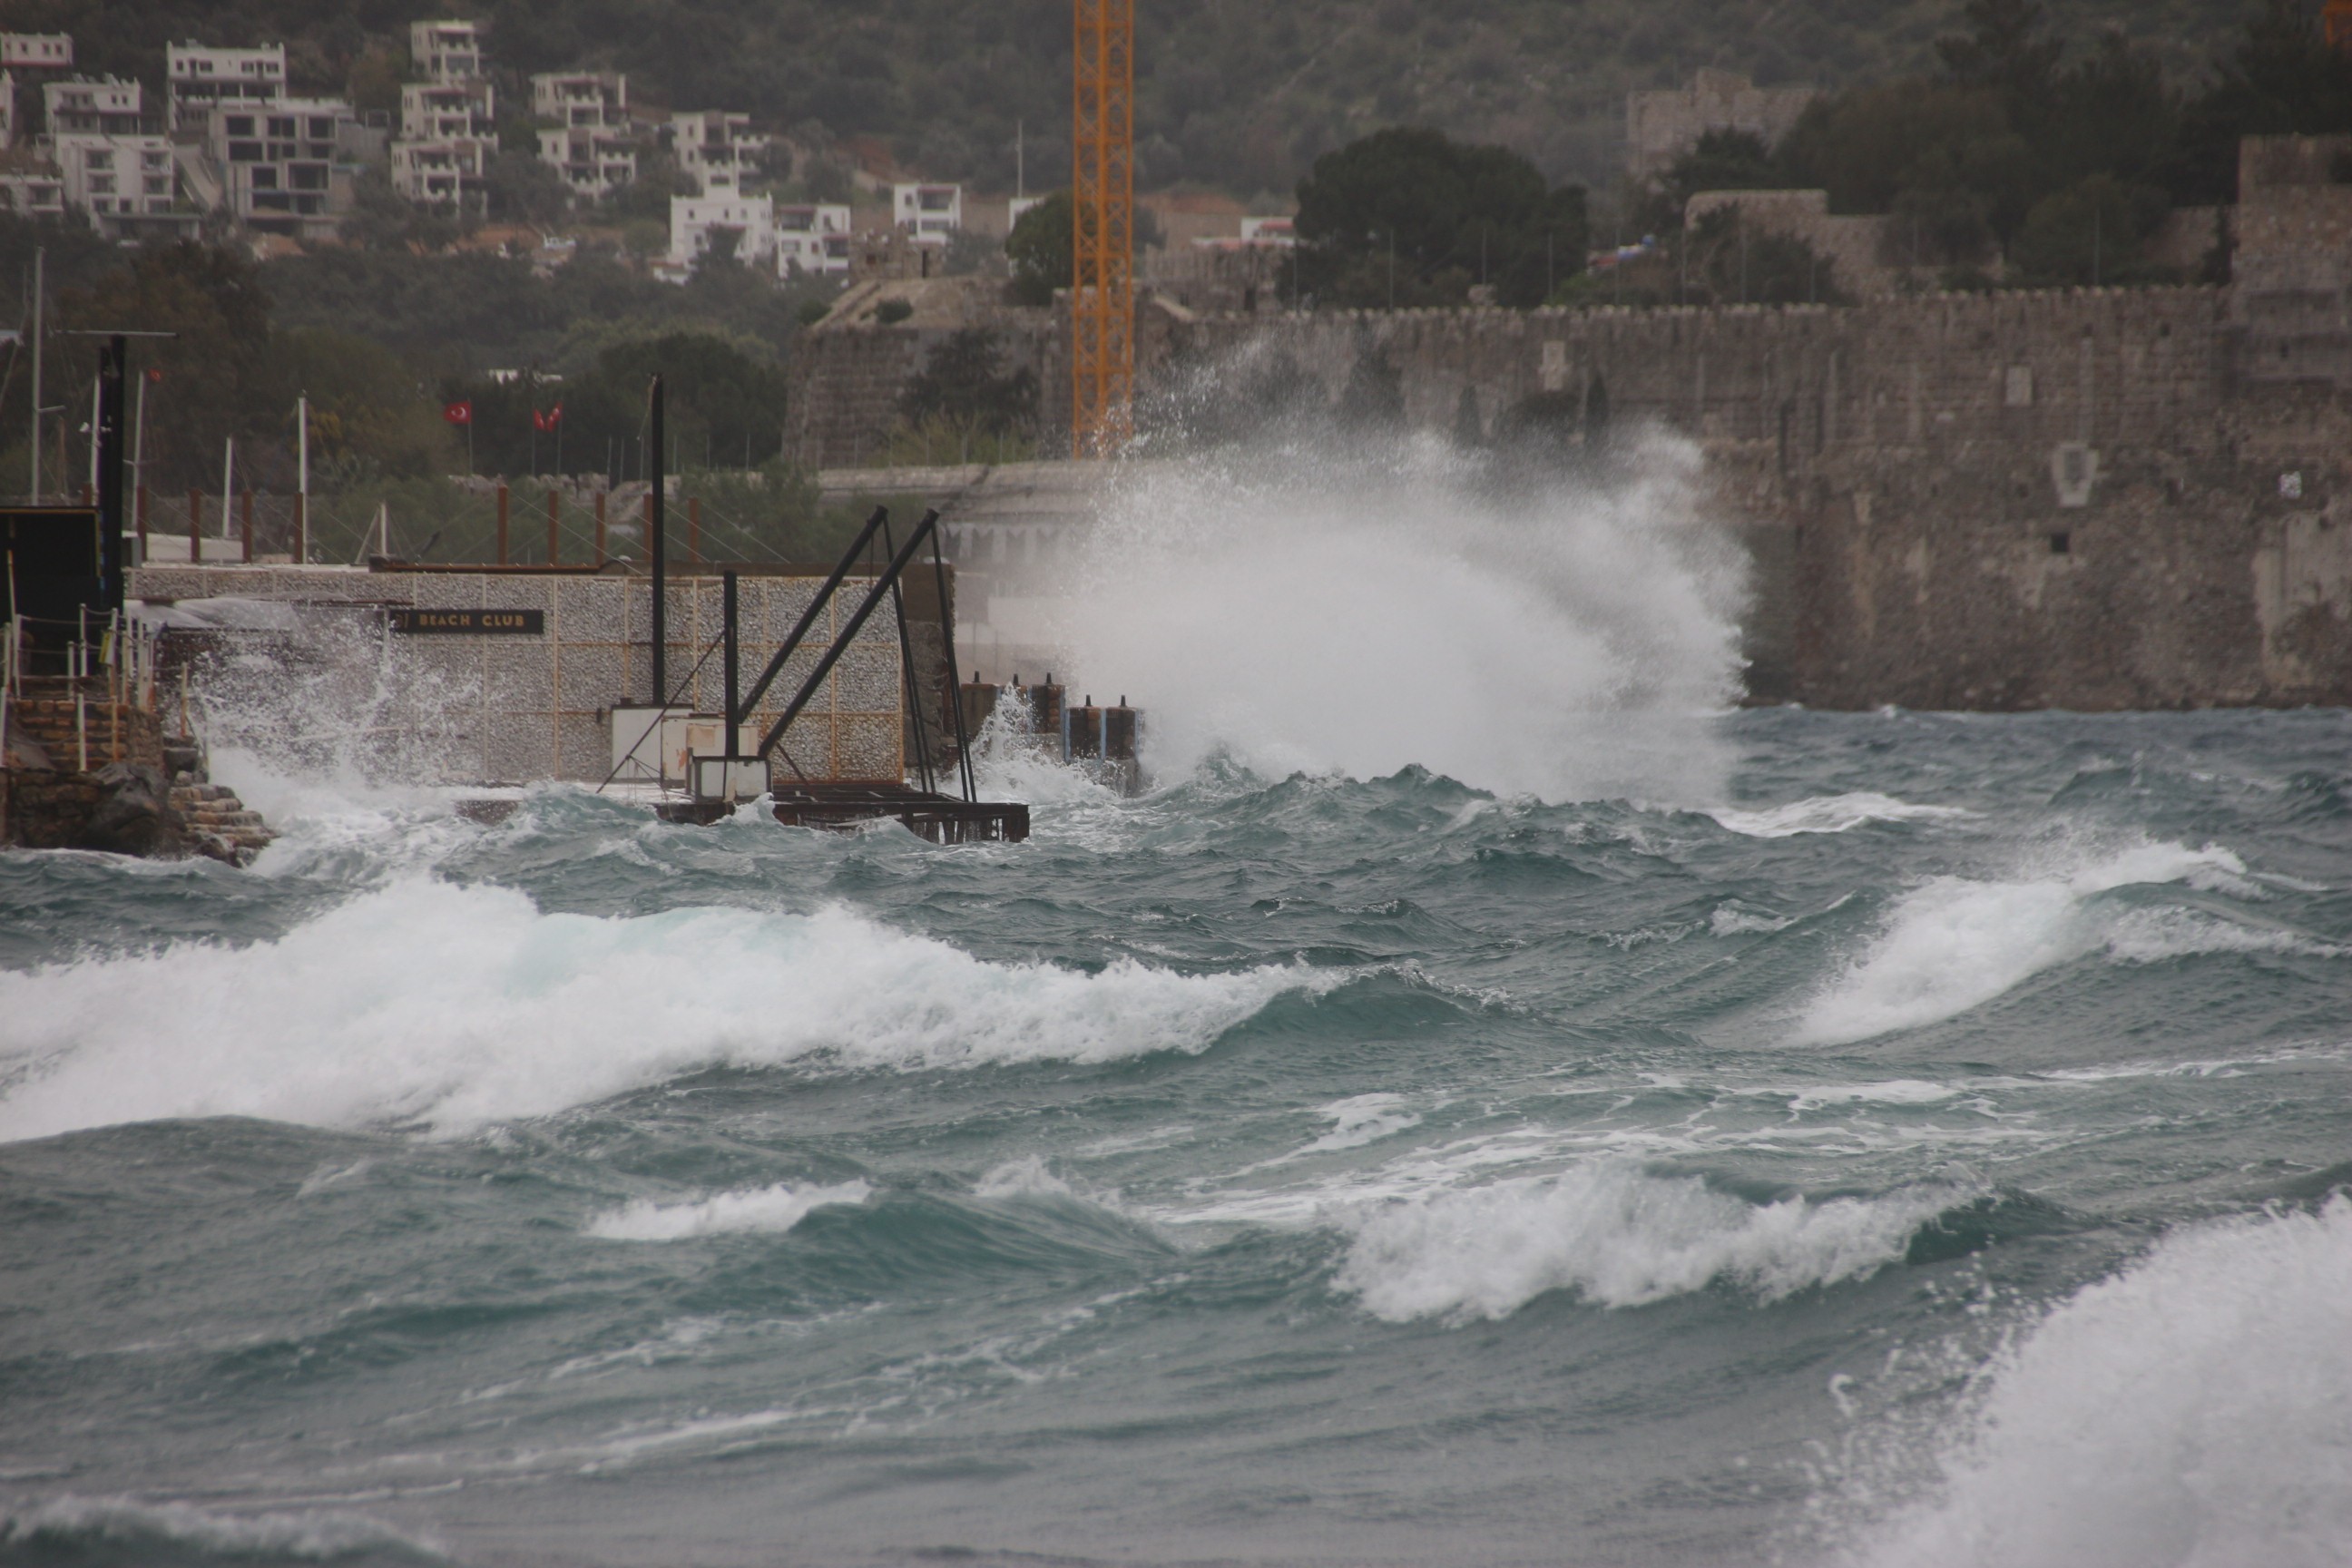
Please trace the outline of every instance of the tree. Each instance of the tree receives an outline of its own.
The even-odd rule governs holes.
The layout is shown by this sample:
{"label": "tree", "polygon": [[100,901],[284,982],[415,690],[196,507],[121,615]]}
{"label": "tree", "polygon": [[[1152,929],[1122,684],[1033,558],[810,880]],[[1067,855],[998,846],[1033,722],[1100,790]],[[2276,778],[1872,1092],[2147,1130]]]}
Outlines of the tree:
{"label": "tree", "polygon": [[1459,303],[1472,284],[1491,283],[1501,303],[1524,307],[1541,302],[1552,280],[1580,269],[1589,227],[1582,187],[1550,188],[1528,161],[1504,147],[1459,145],[1434,130],[1392,127],[1318,159],[1298,190],[1301,286],[1333,302],[1361,307]]}
{"label": "tree", "polygon": [[1759,135],[1736,130],[1714,130],[1703,132],[1693,149],[1677,159],[1664,176],[1664,187],[1679,207],[1692,195],[1706,191],[1775,188],[1783,183],[1770,149]]}
{"label": "tree", "polygon": [[2183,109],[2178,151],[2166,169],[2166,182],[2177,201],[2227,204],[2236,199],[2238,142],[2242,136],[2267,134],[2324,134],[2352,131],[2352,54],[2327,47],[2307,7],[2292,0],[2270,0],[2248,22],[2243,38],[2210,89]]}
{"label": "tree", "polygon": [[1008,373],[1003,367],[1003,344],[995,332],[986,328],[966,328],[950,334],[932,348],[921,371],[908,384],[899,402],[900,419],[912,427],[940,418],[976,433],[1001,436],[1023,433],[1033,423],[1038,388],[1034,372],[1025,367]]}
{"label": "tree", "polygon": [[[278,434],[279,423],[275,384],[265,374],[269,337],[269,301],[252,263],[242,252],[183,242],[142,251],[126,266],[101,277],[88,288],[60,290],[53,321],[62,330],[163,331],[173,335],[142,343],[142,363],[163,372],[158,396],[152,399],[146,434],[147,471],[159,485],[216,479],[225,438]],[[95,367],[94,355],[67,357],[51,395],[62,395],[68,409],[86,393]]]}
{"label": "tree", "polygon": [[310,455],[315,465],[338,465],[348,474],[416,479],[451,471],[459,444],[415,372],[393,352],[365,338],[325,328],[297,328],[272,338],[264,373],[271,399],[284,414],[285,439],[291,441],[297,395],[307,397],[311,424]]}
{"label": "tree", "polygon": [[572,191],[553,166],[531,153],[509,147],[492,155],[486,172],[488,216],[496,221],[538,225],[554,224],[565,216],[572,205]]}
{"label": "tree", "polygon": [[1012,294],[1017,303],[1031,305],[1050,304],[1055,290],[1070,287],[1074,272],[1074,196],[1066,187],[1054,193],[1023,214],[1004,243],[1013,276]]}
{"label": "tree", "polygon": [[2168,211],[2168,201],[2162,191],[2148,186],[2126,184],[2102,172],[2042,200],[2032,211],[2011,247],[2011,260],[2020,281],[2031,286],[2088,286],[2161,280],[2144,260],[2144,245]]}

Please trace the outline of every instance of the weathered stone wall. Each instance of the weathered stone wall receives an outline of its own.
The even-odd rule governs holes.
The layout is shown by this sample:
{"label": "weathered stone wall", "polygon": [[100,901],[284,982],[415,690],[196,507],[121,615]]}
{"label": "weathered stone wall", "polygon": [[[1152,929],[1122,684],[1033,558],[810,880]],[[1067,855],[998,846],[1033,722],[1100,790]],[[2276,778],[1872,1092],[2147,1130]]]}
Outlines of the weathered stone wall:
{"label": "weathered stone wall", "polygon": [[[1828,706],[2128,707],[2352,701],[2352,333],[2315,318],[2342,300],[2340,289],[2272,330],[2250,328],[2245,289],[2188,288],[1918,296],[1845,308],[1351,312],[1202,317],[1159,311],[1139,377],[1147,391],[1202,367],[1284,355],[1334,405],[1361,360],[1393,371],[1410,425],[1453,433],[1467,404],[1489,437],[1538,397],[1566,429],[1657,427],[1700,442],[1719,507],[1750,539],[1762,586],[1750,619],[1753,693]],[[864,344],[861,374],[887,380],[890,350]],[[1055,415],[1050,374],[1041,393],[1041,422]],[[1058,334],[1046,363],[1066,365]]]}
{"label": "weathered stone wall", "polygon": [[1626,168],[1636,182],[1660,175],[1711,130],[1740,131],[1758,137],[1768,146],[1777,146],[1818,92],[1811,88],[1757,89],[1744,75],[1702,68],[1688,89],[1643,91],[1627,94]]}
{"label": "weathered stone wall", "polygon": [[[602,781],[612,768],[612,708],[649,703],[651,582],[640,576],[461,572],[366,572],[342,568],[156,566],[131,573],[130,596],[151,603],[234,597],[278,601],[303,606],[297,631],[274,635],[278,666],[268,678],[300,691],[320,731],[343,723],[378,733],[366,756],[396,756],[406,772],[434,783],[518,783],[550,778]],[[894,621],[872,616],[782,744],[811,776],[896,779],[901,775],[901,664]],[[723,662],[704,656],[720,634],[722,582],[715,576],[672,575],[667,591],[667,677],[687,684],[680,704],[710,714],[723,710]],[[746,574],[738,586],[745,689],[814,598],[818,578]],[[390,608],[537,610],[544,616],[539,636],[394,635],[384,628]],[[854,609],[866,582],[851,578],[757,707],[751,721],[764,734]],[[270,694],[240,691],[249,704]]]}

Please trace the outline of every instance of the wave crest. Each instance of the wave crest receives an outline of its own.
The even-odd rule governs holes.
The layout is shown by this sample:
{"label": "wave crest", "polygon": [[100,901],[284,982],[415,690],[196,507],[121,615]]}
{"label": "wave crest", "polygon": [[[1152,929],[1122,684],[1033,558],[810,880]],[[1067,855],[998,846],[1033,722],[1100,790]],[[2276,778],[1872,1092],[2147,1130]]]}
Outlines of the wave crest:
{"label": "wave crest", "polygon": [[1570,1289],[1605,1308],[1637,1306],[1698,1290],[1720,1279],[1772,1301],[1806,1288],[1861,1278],[1902,1257],[1915,1230],[1937,1215],[1977,1195],[1950,1187],[1919,1187],[1875,1198],[1790,1199],[1758,1205],[1712,1189],[1701,1178],[1660,1176],[1614,1163],[1580,1167],[1554,1175],[1443,1193],[1359,1212],[1348,1221],[1352,1242],[1337,1280],[1377,1316],[1394,1321],[1430,1317],[1500,1319],[1551,1289]]}
{"label": "wave crest", "polygon": [[0,1141],[156,1118],[245,1115],[317,1125],[423,1124],[444,1133],[562,1110],[712,1067],[926,1070],[1050,1060],[1094,1063],[1167,1051],[1198,1053],[1283,994],[1321,994],[1348,976],[1291,965],[1192,976],[1122,959],[1092,974],[1045,963],[996,963],[835,908],[803,917],[705,909],[614,918],[542,913],[519,891],[415,879],[368,892],[275,941],[236,948],[202,942],[0,975]]}

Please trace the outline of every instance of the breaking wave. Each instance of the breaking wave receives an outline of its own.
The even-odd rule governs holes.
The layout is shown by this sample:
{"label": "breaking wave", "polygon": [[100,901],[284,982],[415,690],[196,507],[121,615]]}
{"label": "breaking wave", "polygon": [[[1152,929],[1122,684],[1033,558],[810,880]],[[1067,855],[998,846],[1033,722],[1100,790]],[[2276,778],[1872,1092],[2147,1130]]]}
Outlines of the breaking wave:
{"label": "breaking wave", "polygon": [[65,1496],[0,1514],[0,1554],[12,1560],[83,1564],[138,1564],[226,1562],[263,1564],[275,1562],[437,1563],[447,1560],[425,1544],[364,1516],[335,1512],[267,1512],[247,1515],[218,1513],[179,1502],[146,1503],[126,1499]]}
{"label": "breaking wave", "polygon": [[[1932,879],[1896,900],[1879,936],[1813,999],[1798,1028],[1801,1043],[1842,1044],[1939,1022],[1991,1001],[2035,973],[2112,944],[2120,956],[2134,959],[2269,944],[2265,938],[2249,943],[2220,921],[2149,923],[2154,917],[2122,911],[2104,920],[2091,912],[2098,897],[2134,885],[2187,883],[2227,889],[2244,886],[2244,865],[2226,849],[2151,842],[2101,855],[2072,858],[2035,878],[2001,881],[1944,876]],[[2199,944],[2182,941],[2202,931]]]}
{"label": "breaking wave", "polygon": [[0,975],[0,1139],[26,1139],[93,1126],[170,1117],[245,1115],[326,1126],[403,1124],[458,1132],[502,1119],[548,1114],[712,1067],[923,1070],[1047,1060],[1099,1062],[1163,1051],[1198,1053],[1280,994],[1329,991],[1346,974],[1290,965],[1192,976],[1122,959],[1092,974],[1045,963],[993,963],[836,908],[801,917],[703,908],[628,918],[542,913],[520,891],[409,878],[364,894],[276,940],[240,947],[195,942]]}
{"label": "breaking wave", "polygon": [[642,1198],[594,1217],[584,1228],[584,1234],[603,1239],[630,1241],[668,1241],[721,1234],[751,1233],[781,1234],[790,1230],[816,1207],[863,1204],[874,1192],[870,1184],[859,1179],[842,1184],[795,1188],[781,1184],[763,1188],[718,1193],[700,1200],[666,1205]]}
{"label": "breaking wave", "polygon": [[1797,1196],[1759,1205],[1713,1189],[1700,1178],[1654,1175],[1625,1163],[1582,1166],[1559,1174],[1443,1193],[1360,1211],[1347,1221],[1352,1240],[1337,1281],[1378,1317],[1397,1321],[1420,1318],[1501,1319],[1545,1292],[1568,1289],[1601,1307],[1634,1307],[1699,1290],[1720,1280],[1771,1301],[1805,1289],[1862,1278],[1903,1257],[1914,1232],[1938,1215],[1978,1195],[1955,1187],[1922,1186],[1873,1198],[1840,1197],[1816,1202]]}
{"label": "breaking wave", "polygon": [[1853,1568],[2142,1568],[2152,1563],[2189,1568],[2321,1568],[2352,1560],[2352,1203],[2340,1194],[2316,1213],[2284,1213],[2212,1223],[2176,1232],[2134,1266],[2063,1300],[1983,1373],[1959,1427],[1947,1434],[1927,1493],[1861,1531],[1841,1556]]}

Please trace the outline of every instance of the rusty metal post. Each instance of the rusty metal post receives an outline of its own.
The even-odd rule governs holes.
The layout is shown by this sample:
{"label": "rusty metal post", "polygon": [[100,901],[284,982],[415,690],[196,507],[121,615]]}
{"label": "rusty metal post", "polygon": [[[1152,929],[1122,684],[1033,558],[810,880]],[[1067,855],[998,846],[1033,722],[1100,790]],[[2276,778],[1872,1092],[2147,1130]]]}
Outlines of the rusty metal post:
{"label": "rusty metal post", "polygon": [[605,564],[607,557],[606,531],[606,510],[607,491],[599,488],[594,497],[594,563],[600,569]]}
{"label": "rusty metal post", "polygon": [[201,527],[201,490],[192,488],[188,493],[188,524],[191,563],[201,563],[203,559]]}
{"label": "rusty metal post", "polygon": [[498,564],[503,566],[509,563],[509,494],[508,486],[502,482],[497,487],[496,495],[497,512],[496,522],[496,559]]}
{"label": "rusty metal post", "polygon": [[241,520],[241,542],[243,562],[251,564],[255,554],[254,524],[254,492],[249,489],[242,493]]}
{"label": "rusty metal post", "polygon": [[559,563],[559,490],[551,485],[547,493],[547,562],[551,566]]}

